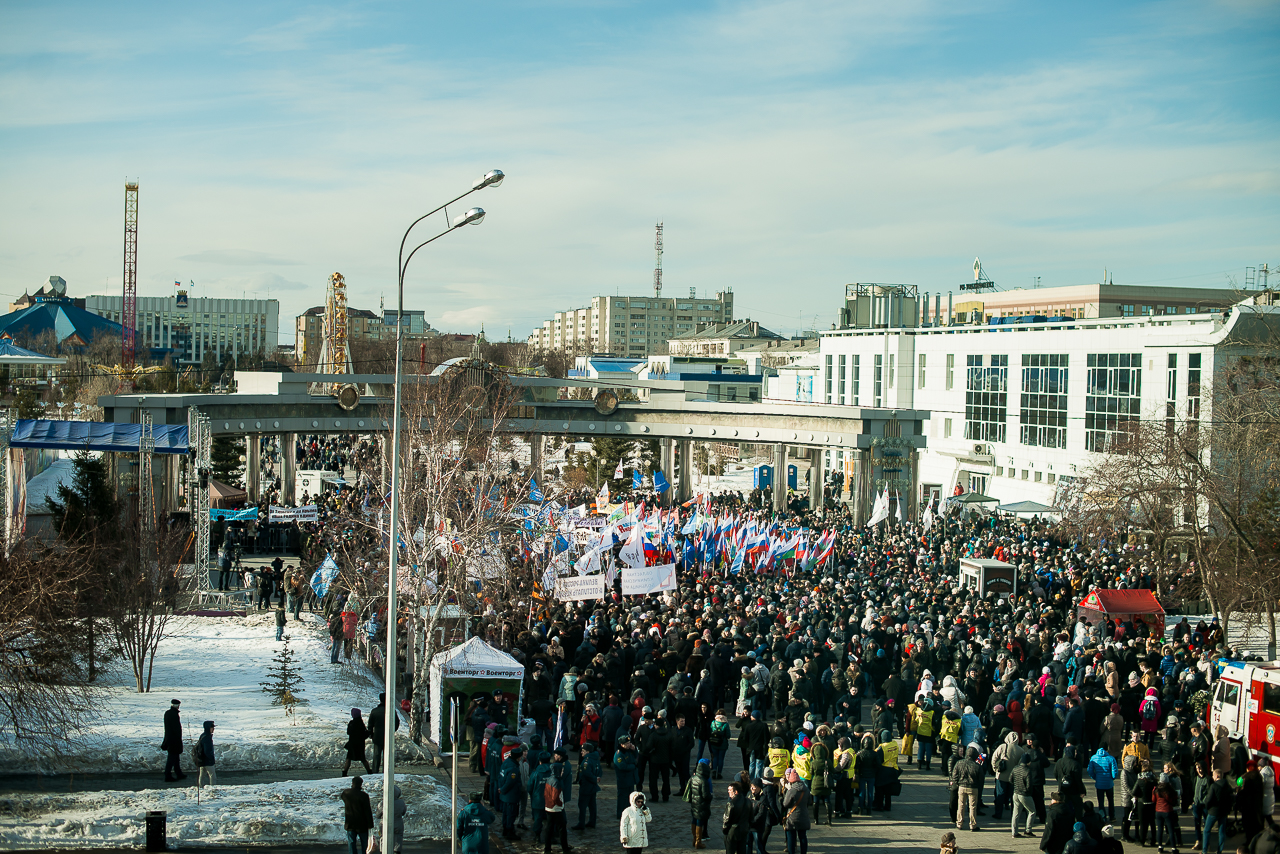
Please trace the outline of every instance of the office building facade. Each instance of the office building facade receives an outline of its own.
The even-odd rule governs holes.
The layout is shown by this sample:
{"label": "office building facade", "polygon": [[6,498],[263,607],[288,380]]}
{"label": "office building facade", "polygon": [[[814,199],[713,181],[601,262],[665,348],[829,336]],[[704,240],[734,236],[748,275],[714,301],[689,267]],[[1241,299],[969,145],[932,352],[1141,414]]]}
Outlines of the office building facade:
{"label": "office building facade", "polygon": [[[173,351],[176,364],[200,364],[209,352],[221,359],[226,353],[236,357],[262,352],[269,359],[275,353],[279,339],[279,300],[194,298],[181,291],[172,297],[136,297],[137,345],[140,352],[143,348],[165,349]],[[123,312],[123,295],[90,295],[85,297],[85,310],[119,323]]]}

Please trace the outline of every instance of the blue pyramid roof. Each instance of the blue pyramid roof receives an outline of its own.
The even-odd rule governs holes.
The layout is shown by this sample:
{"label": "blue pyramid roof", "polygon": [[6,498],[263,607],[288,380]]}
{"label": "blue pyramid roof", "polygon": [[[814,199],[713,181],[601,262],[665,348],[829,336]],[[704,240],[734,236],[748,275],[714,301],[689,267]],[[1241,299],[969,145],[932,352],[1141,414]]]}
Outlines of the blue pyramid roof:
{"label": "blue pyramid roof", "polygon": [[123,336],[123,325],[104,318],[78,307],[71,303],[50,300],[37,303],[21,310],[0,316],[0,336],[15,338],[25,334],[33,337],[49,330],[53,330],[59,342],[66,342],[69,337],[76,339],[69,343],[87,345],[98,335]]}

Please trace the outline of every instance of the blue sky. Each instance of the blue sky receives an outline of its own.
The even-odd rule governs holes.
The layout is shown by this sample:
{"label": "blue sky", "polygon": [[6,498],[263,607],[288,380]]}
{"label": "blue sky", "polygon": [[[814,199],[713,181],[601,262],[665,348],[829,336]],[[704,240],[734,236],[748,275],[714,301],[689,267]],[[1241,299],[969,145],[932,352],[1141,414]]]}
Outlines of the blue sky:
{"label": "blue sky", "polygon": [[418,255],[408,273],[406,302],[439,328],[521,338],[552,311],[582,305],[594,294],[651,291],[654,221],[666,223],[665,292],[735,290],[738,312],[782,332],[831,325],[847,281],[909,282],[936,293],[970,279],[974,255],[1003,288],[1097,282],[1106,267],[1118,282],[1210,287],[1241,279],[1246,265],[1280,262],[1280,3],[1257,1],[1042,4],[1005,2],[616,2],[564,0],[560,2],[127,4],[6,2],[0,5],[0,166],[6,203],[0,210],[0,293],[11,299],[58,273],[76,296],[120,289],[123,180],[140,180],[139,294],[171,294],[174,280],[195,281],[195,295],[280,298],[283,340],[292,340],[292,316],[322,301],[328,273],[344,273],[354,305],[376,310],[380,296],[394,303],[395,253],[406,225],[496,166],[510,176],[504,185],[470,197],[490,213],[483,225],[450,235]]}

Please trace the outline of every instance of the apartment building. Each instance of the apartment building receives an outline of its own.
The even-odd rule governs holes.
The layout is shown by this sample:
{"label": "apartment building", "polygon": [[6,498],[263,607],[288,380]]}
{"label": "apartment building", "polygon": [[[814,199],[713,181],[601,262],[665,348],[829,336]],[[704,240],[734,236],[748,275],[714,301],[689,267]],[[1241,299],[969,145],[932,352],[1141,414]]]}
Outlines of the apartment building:
{"label": "apartment building", "polygon": [[667,340],[681,334],[697,330],[700,325],[730,323],[733,317],[733,290],[718,292],[713,298],[691,295],[683,298],[624,296],[594,296],[587,307],[557,312],[529,336],[528,343],[535,348],[563,350],[578,353],[608,353],[621,357],[644,359],[651,355],[667,354]]}

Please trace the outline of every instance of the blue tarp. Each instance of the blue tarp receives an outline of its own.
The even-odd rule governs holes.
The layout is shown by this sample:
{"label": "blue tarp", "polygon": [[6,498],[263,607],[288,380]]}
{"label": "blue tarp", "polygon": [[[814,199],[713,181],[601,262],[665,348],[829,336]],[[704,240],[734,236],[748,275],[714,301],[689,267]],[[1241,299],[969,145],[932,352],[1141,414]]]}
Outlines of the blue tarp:
{"label": "blue tarp", "polygon": [[[16,448],[30,448],[116,452],[138,452],[142,428],[140,424],[74,421],[19,419],[9,446]],[[186,425],[154,425],[153,430],[157,454],[185,454],[189,452],[188,429]]]}

